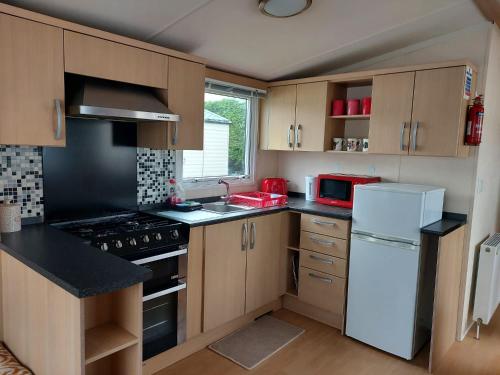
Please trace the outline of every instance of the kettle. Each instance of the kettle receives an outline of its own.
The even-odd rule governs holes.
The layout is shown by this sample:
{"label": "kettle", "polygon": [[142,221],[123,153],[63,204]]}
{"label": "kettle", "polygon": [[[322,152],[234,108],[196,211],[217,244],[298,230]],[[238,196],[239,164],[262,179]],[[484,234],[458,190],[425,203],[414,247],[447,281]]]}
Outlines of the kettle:
{"label": "kettle", "polygon": [[317,178],[316,176],[308,175],[309,176],[305,176],[305,199],[308,201],[315,201],[316,199],[317,182]]}

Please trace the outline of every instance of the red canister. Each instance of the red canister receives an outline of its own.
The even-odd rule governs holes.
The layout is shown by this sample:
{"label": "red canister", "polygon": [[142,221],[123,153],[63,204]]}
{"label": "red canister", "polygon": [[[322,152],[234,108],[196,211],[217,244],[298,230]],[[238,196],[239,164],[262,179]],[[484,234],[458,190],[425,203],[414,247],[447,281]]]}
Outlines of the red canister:
{"label": "red canister", "polygon": [[359,114],[360,100],[358,99],[352,99],[347,101],[347,115],[357,115]]}
{"label": "red canister", "polygon": [[340,116],[345,114],[345,100],[339,99],[335,100],[333,100],[332,111],[332,115],[335,116]]}
{"label": "red canister", "polygon": [[364,97],[362,100],[362,114],[365,115],[369,115],[371,112],[371,97]]}

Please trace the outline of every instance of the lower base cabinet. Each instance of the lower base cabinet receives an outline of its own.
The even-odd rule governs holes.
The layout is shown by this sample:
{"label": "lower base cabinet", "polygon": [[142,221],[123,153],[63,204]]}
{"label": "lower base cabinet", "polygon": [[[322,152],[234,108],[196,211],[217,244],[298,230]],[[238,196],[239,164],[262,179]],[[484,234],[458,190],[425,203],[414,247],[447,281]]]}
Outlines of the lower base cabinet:
{"label": "lower base cabinet", "polygon": [[204,301],[203,330],[205,332],[224,324],[275,300],[279,297],[279,257],[281,218],[280,214],[272,214],[253,218],[212,225],[205,227]]}

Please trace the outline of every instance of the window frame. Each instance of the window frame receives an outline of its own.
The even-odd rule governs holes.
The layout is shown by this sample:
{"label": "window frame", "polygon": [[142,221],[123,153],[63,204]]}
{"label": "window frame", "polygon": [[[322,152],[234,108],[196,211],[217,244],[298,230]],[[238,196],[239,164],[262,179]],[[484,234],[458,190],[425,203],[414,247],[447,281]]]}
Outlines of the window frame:
{"label": "window frame", "polygon": [[247,188],[255,185],[255,170],[257,147],[257,139],[259,115],[259,97],[246,97],[242,95],[227,93],[223,93],[206,88],[204,92],[219,95],[223,95],[231,97],[248,99],[246,139],[245,158],[248,162],[247,171],[247,175],[237,176],[216,176],[185,179],[183,175],[183,150],[176,150],[176,179],[181,182],[184,189],[189,197],[196,197],[213,196],[225,194],[225,188],[217,183],[221,177],[230,184],[231,190],[237,190]]}

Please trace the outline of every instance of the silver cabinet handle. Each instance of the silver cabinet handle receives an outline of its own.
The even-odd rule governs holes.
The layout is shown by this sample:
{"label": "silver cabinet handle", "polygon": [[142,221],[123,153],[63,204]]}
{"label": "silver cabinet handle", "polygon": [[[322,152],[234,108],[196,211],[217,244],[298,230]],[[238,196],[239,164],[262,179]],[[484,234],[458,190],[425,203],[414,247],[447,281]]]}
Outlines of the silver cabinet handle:
{"label": "silver cabinet handle", "polygon": [[242,251],[246,251],[247,250],[248,242],[248,230],[247,223],[244,223],[242,226],[242,236],[241,249]]}
{"label": "silver cabinet handle", "polygon": [[177,145],[178,139],[178,126],[179,122],[175,122],[174,125],[174,131],[173,135],[172,142],[173,145]]}
{"label": "silver cabinet handle", "polygon": [[312,219],[312,223],[319,225],[332,226],[336,226],[337,224],[335,222],[323,221],[316,219]]}
{"label": "silver cabinet handle", "polygon": [[331,279],[326,277],[322,277],[317,275],[313,273],[309,273],[308,275],[313,278],[317,279],[323,282],[325,282],[330,284],[334,281]]}
{"label": "silver cabinet handle", "polygon": [[290,148],[293,148],[293,144],[291,136],[291,132],[292,132],[294,127],[292,123],[288,129],[288,144]]}
{"label": "silver cabinet handle", "polygon": [[406,122],[402,122],[400,130],[400,149],[401,151],[405,151],[406,150],[406,146],[404,143],[404,135],[406,127]]}
{"label": "silver cabinet handle", "polygon": [[62,115],[62,107],[61,100],[59,99],[55,99],[55,105],[57,116],[57,120],[54,138],[57,140],[61,139],[62,133],[62,120],[63,122]]}
{"label": "silver cabinet handle", "polygon": [[419,126],[419,122],[418,120],[415,124],[414,128],[413,126],[412,143],[412,150],[415,151],[416,151],[417,147],[417,134]]}
{"label": "silver cabinet handle", "polygon": [[254,249],[256,241],[256,226],[255,222],[252,222],[250,228],[250,249]]}
{"label": "silver cabinet handle", "polygon": [[334,261],[330,259],[326,259],[315,255],[309,255],[309,258],[322,263],[333,265],[334,263]]}
{"label": "silver cabinet handle", "polygon": [[302,146],[301,142],[301,138],[299,133],[303,132],[302,131],[302,125],[300,124],[296,126],[295,133],[295,146],[299,148]]}
{"label": "silver cabinet handle", "polygon": [[333,241],[322,240],[314,237],[313,236],[309,236],[310,240],[317,243],[322,245],[325,246],[329,246],[331,247],[335,245],[335,242]]}

